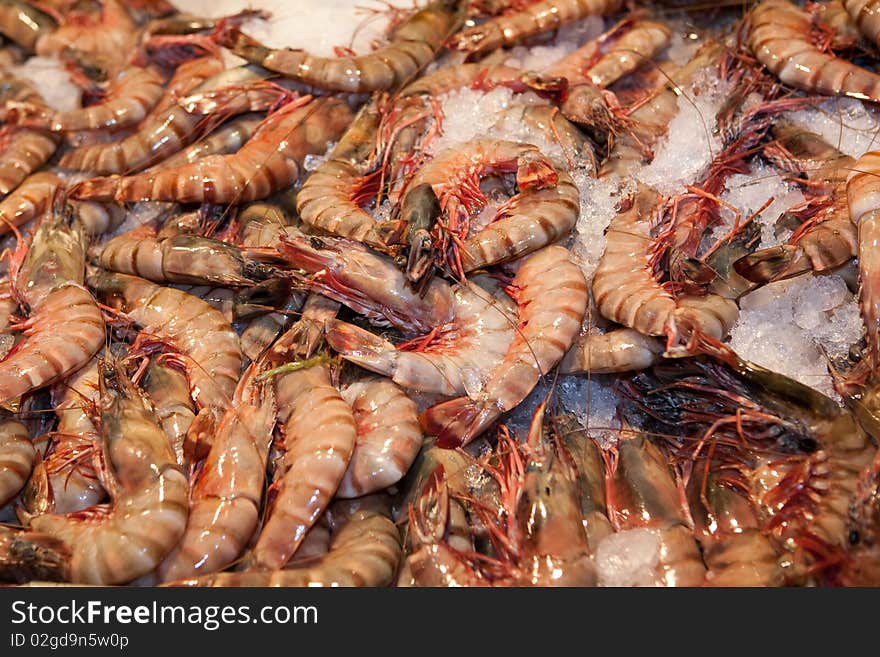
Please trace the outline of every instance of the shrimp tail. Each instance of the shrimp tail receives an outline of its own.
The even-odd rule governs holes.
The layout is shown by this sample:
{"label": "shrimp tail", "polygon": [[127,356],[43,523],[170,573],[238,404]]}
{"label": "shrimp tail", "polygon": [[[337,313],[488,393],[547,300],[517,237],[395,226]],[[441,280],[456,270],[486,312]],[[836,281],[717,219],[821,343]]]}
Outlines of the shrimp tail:
{"label": "shrimp tail", "polygon": [[107,201],[113,201],[119,186],[118,176],[112,176],[103,178],[95,178],[83,181],[73,186],[69,193],[69,198],[82,200]]}
{"label": "shrimp tail", "polygon": [[271,54],[271,50],[251,37],[243,33],[236,25],[221,19],[212,36],[217,44],[228,49],[249,62],[258,64],[262,62]]}
{"label": "shrimp tail", "polygon": [[461,397],[435,405],[424,412],[420,420],[426,434],[436,436],[436,446],[448,449],[463,446],[467,444],[483,431],[483,430],[496,416],[481,404],[467,397]]}
{"label": "shrimp tail", "polygon": [[522,190],[538,190],[556,186],[558,182],[558,175],[551,162],[542,155],[535,157],[522,157],[517,164],[516,178],[518,187]]}
{"label": "shrimp tail", "polygon": [[341,354],[345,359],[371,371],[382,373],[390,373],[394,371],[394,363],[396,352],[394,345],[378,336],[357,326],[338,320],[333,320],[327,323],[325,339],[333,350]]}
{"label": "shrimp tail", "polygon": [[802,249],[795,245],[785,244],[761,250],[745,256],[734,262],[734,269],[742,277],[752,282],[759,283],[770,282],[794,276],[810,270],[811,266]]}

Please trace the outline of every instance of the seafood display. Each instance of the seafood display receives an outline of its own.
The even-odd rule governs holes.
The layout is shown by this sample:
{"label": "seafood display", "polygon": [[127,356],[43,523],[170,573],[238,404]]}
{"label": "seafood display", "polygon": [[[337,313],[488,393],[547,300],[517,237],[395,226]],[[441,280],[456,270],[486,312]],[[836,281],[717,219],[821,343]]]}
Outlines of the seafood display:
{"label": "seafood display", "polygon": [[760,0],[719,7],[655,0],[367,0],[367,8],[309,1],[129,3],[116,0],[9,0],[0,8],[0,585],[219,587],[703,587],[880,586],[880,23],[875,1]]}

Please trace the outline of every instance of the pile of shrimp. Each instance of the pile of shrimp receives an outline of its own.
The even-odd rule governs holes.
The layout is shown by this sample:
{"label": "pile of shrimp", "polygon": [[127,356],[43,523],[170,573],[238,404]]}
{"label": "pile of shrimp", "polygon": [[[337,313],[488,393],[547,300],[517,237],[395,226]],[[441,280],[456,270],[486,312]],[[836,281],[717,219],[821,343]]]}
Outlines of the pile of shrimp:
{"label": "pile of shrimp", "polygon": [[[628,583],[652,586],[878,585],[880,573],[880,150],[854,159],[787,117],[836,95],[880,104],[880,2],[760,0],[728,7],[603,0],[428,0],[393,12],[385,36],[360,55],[340,46],[335,57],[261,43],[248,27],[272,17],[255,9],[217,18],[191,15],[162,0],[5,0],[0,3],[0,272],[0,583],[149,586],[588,586],[620,584],[606,566],[632,535],[654,555]],[[845,359],[829,363],[836,399],[742,358],[727,344],[745,294],[778,280],[848,271],[867,331]],[[719,240],[725,183],[755,163],[776,168],[808,199],[779,220],[797,224],[787,244],[759,250],[754,216],[740,216]],[[699,107],[708,79],[726,91],[717,116],[701,117],[716,149],[706,167],[676,193],[646,176],[684,103]],[[586,268],[574,247],[585,182],[615,187],[598,265]],[[505,93],[512,99],[489,129],[463,141],[451,139],[444,105],[459,93]],[[556,395],[559,377],[602,381],[617,392],[616,428],[584,427],[590,404],[566,408]],[[14,70],[33,56],[54,59],[82,91],[81,106],[59,111]],[[567,32],[582,42],[555,62],[522,56]]]}

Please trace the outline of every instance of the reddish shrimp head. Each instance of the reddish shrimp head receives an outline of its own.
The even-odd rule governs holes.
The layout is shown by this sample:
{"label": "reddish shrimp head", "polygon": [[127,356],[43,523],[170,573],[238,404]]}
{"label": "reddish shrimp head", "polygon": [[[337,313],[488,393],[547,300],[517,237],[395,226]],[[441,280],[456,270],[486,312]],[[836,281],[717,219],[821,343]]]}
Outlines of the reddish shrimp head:
{"label": "reddish shrimp head", "polygon": [[494,18],[480,25],[463,30],[449,39],[449,47],[473,55],[487,53],[502,47],[510,47],[531,36],[558,29],[563,25],[580,20],[588,16],[613,14],[619,10],[622,4],[621,0],[542,0],[519,11]]}
{"label": "reddish shrimp head", "polygon": [[822,51],[811,39],[812,24],[809,14],[787,0],[764,0],[752,10],[748,45],[758,60],[784,83],[805,91],[830,95],[842,95],[880,103],[880,76],[843,59]]}
{"label": "reddish shrimp head", "polygon": [[342,303],[380,325],[391,324],[408,333],[424,334],[449,322],[452,315],[452,292],[448,283],[433,279],[421,295],[409,288],[403,275],[391,259],[370,250],[360,243],[338,238],[311,238],[291,229],[281,235],[276,248],[283,258],[293,266],[305,272],[302,280],[309,289]]}
{"label": "reddish shrimp head", "polygon": [[493,293],[471,280],[453,287],[453,317],[449,323],[435,328],[426,339],[415,339],[397,346],[375,334],[339,320],[330,321],[327,325],[327,341],[343,358],[364,368],[392,378],[394,382],[408,389],[445,395],[464,395],[485,385],[494,369],[504,358],[513,340],[516,326],[516,312],[508,296],[500,289]]}
{"label": "reddish shrimp head", "polygon": [[44,532],[65,542],[71,550],[70,572],[74,581],[91,584],[124,584],[153,570],[183,536],[189,510],[188,485],[185,477],[178,467],[166,437],[160,426],[150,403],[132,383],[118,362],[106,361],[101,366],[101,422],[104,456],[109,470],[102,475],[114,501],[109,506],[97,506],[79,513],[67,515],[41,515],[31,521],[32,529]]}
{"label": "reddish shrimp head", "polygon": [[28,392],[62,379],[86,364],[105,342],[104,323],[99,308],[89,292],[83,286],[85,236],[77,224],[70,226],[66,217],[57,211],[52,215],[47,215],[40,224],[17,272],[15,287],[19,297],[30,310],[28,319],[20,325],[27,339],[15,346],[0,363],[0,403],[7,403]]}
{"label": "reddish shrimp head", "polygon": [[268,116],[251,139],[236,154],[207,156],[193,163],[130,176],[91,179],[77,185],[70,191],[73,198],[109,201],[165,201],[211,203],[239,203],[263,198],[295,182],[299,178],[302,162],[306,155],[324,152],[329,142],[337,139],[351,120],[351,111],[345,103],[335,98],[329,97],[289,103]]}
{"label": "reddish shrimp head", "polygon": [[387,44],[367,55],[332,58],[314,56],[303,50],[284,49],[276,50],[268,48],[234,28],[220,28],[216,36],[218,43],[248,61],[310,86],[336,91],[359,93],[396,89],[413,79],[432,60],[448,36],[458,29],[463,18],[461,9],[466,3],[456,0],[434,0],[394,28]]}
{"label": "reddish shrimp head", "polygon": [[422,422],[428,434],[437,436],[438,445],[449,447],[466,444],[479,435],[504,413],[514,408],[530,393],[540,378],[557,365],[576,338],[586,312],[588,296],[587,284],[579,267],[572,262],[568,250],[560,246],[549,246],[524,259],[508,291],[517,305],[517,332],[503,359],[493,370],[485,386],[479,391],[429,408],[423,415]]}

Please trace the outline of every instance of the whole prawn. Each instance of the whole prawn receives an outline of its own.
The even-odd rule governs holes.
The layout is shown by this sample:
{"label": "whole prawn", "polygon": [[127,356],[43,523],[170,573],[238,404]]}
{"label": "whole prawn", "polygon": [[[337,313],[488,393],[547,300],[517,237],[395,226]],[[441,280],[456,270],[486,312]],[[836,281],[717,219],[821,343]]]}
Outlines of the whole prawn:
{"label": "whole prawn", "polygon": [[508,290],[517,305],[517,332],[501,363],[494,369],[483,389],[429,408],[423,415],[422,421],[427,433],[436,436],[439,445],[448,447],[466,444],[476,437],[504,413],[518,405],[536,385],[539,379],[559,363],[577,335],[586,312],[588,292],[583,273],[571,260],[568,250],[560,246],[549,246],[524,259]]}
{"label": "whole prawn", "polygon": [[217,36],[218,43],[248,61],[310,86],[336,91],[359,93],[398,88],[416,76],[434,57],[448,36],[458,29],[463,19],[461,8],[466,4],[457,0],[434,0],[395,28],[386,45],[367,55],[334,58],[316,57],[303,50],[282,49],[276,50],[268,48],[234,28],[221,29]]}
{"label": "whole prawn", "polygon": [[334,97],[289,103],[269,116],[250,140],[236,154],[208,156],[188,165],[130,176],[91,179],[78,184],[69,192],[72,198],[100,200],[135,201],[155,200],[185,202],[236,203],[263,198],[296,181],[300,174],[301,163],[306,155],[323,152],[329,142],[337,138],[351,119],[351,112],[345,103]]}

